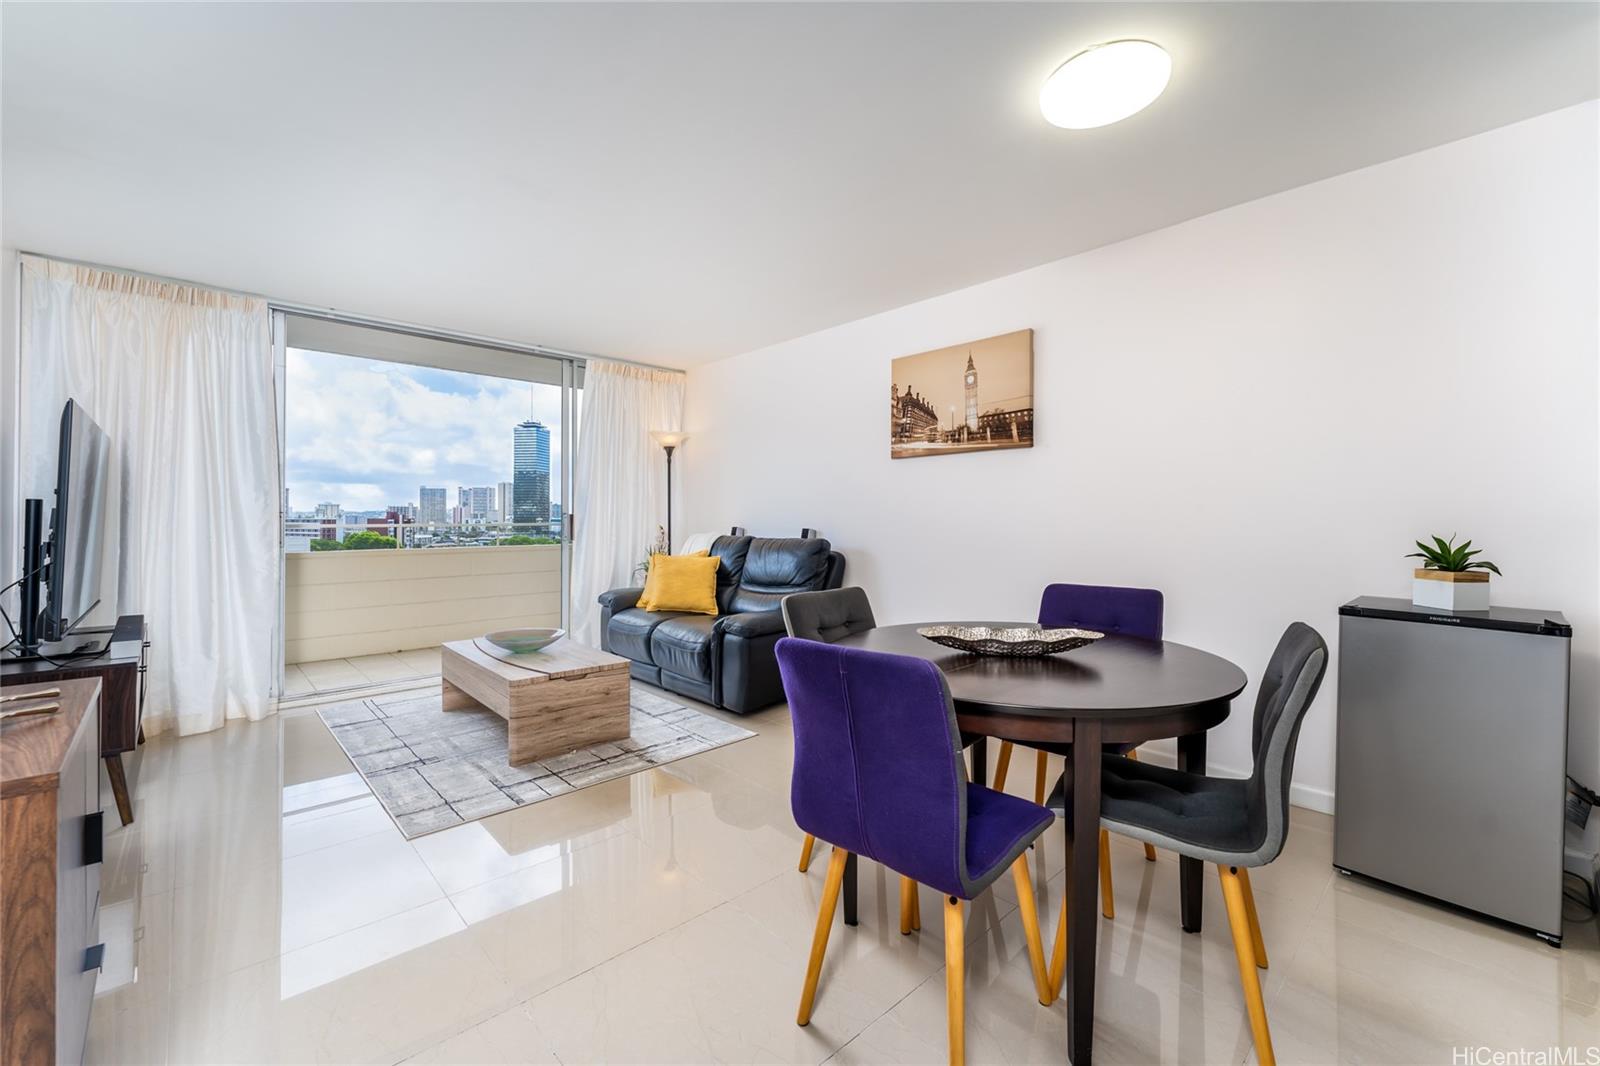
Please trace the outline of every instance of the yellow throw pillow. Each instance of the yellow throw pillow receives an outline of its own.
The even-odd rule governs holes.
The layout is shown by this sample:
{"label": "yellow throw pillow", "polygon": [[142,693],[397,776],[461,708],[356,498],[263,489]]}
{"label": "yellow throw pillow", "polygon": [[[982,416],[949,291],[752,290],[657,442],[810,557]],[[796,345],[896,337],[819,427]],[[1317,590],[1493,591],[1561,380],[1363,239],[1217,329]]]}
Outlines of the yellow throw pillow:
{"label": "yellow throw pillow", "polygon": [[716,576],[720,560],[704,551],[689,555],[652,555],[646,583],[638,607],[650,611],[674,611],[717,615],[716,592]]}

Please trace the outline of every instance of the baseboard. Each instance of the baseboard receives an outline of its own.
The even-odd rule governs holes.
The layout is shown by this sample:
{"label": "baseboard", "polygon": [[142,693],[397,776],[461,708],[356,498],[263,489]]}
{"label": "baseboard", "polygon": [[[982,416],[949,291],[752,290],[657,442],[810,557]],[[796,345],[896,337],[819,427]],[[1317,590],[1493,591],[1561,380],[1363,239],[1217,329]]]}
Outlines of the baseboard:
{"label": "baseboard", "polygon": [[[1316,788],[1291,782],[1290,795],[1291,805],[1332,816],[1335,812],[1335,797],[1331,790]],[[1151,746],[1139,748],[1139,759],[1169,767],[1176,767],[1175,753]],[[1207,762],[1207,773],[1222,777],[1244,778],[1250,775],[1250,770]]]}

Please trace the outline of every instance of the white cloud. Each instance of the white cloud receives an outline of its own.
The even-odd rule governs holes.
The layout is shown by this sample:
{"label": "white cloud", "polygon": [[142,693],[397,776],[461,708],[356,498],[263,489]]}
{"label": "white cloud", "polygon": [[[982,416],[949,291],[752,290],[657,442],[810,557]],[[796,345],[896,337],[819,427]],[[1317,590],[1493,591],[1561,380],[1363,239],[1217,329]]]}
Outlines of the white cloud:
{"label": "white cloud", "polygon": [[290,349],[286,369],[286,474],[292,509],[307,510],[324,501],[339,503],[348,510],[378,509],[396,503],[417,503],[420,485],[446,486],[450,505],[455,505],[458,486],[494,485],[512,479],[513,426],[531,416],[551,427],[553,498],[560,499],[560,389],[554,386],[336,355]]}

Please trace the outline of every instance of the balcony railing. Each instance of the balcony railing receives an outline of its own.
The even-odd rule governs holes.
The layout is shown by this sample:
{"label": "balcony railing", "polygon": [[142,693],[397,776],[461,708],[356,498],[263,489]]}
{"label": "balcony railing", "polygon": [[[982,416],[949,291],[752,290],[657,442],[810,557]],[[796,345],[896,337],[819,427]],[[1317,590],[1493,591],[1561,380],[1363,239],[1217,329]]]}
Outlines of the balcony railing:
{"label": "balcony railing", "polygon": [[562,548],[559,542],[492,545],[474,542],[432,545],[427,551],[359,550],[296,551],[286,555],[285,662],[297,663],[427,648],[505,628],[561,625],[562,610]]}
{"label": "balcony railing", "polygon": [[361,524],[347,523],[342,517],[287,518],[284,522],[284,544],[286,552],[439,548],[444,547],[492,547],[560,543],[560,520],[536,522],[506,522],[474,521],[458,523],[426,523],[404,520],[366,519]]}

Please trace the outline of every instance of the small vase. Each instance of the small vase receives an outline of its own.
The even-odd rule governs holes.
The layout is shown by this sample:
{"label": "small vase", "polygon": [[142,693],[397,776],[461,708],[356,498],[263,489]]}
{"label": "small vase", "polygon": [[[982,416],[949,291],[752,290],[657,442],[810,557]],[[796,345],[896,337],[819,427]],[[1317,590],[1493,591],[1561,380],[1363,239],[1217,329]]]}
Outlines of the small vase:
{"label": "small vase", "polygon": [[1413,605],[1455,612],[1487,611],[1490,607],[1490,574],[1484,571],[1465,571],[1457,572],[1418,568],[1414,571],[1413,592]]}

